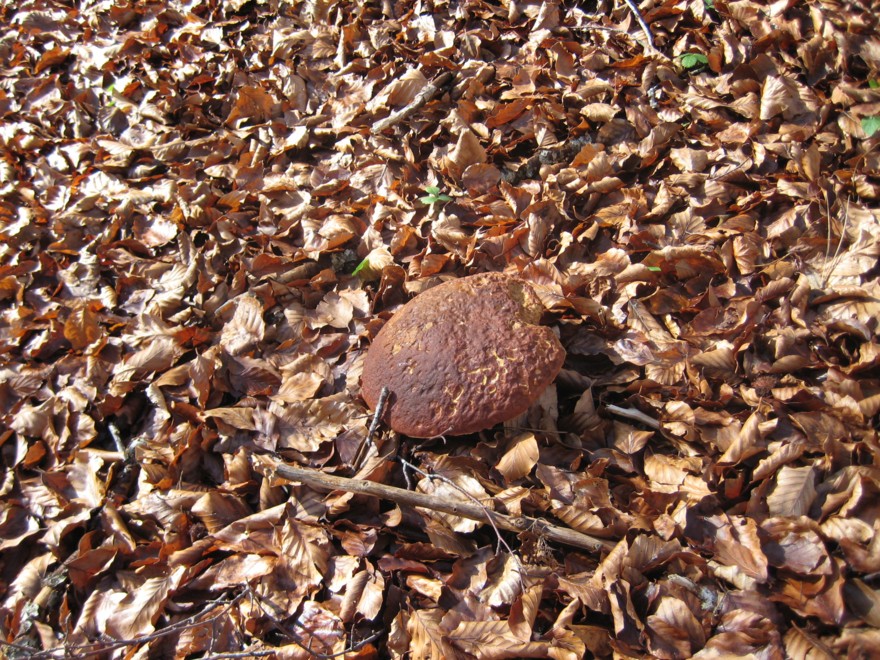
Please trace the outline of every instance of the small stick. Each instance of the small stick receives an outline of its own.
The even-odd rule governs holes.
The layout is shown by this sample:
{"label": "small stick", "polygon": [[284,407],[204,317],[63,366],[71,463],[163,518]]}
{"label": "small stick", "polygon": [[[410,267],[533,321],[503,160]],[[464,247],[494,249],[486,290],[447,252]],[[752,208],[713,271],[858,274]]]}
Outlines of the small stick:
{"label": "small stick", "polygon": [[380,392],[380,396],[378,400],[374,415],[368,430],[367,440],[370,440],[377,430],[385,411],[385,408],[390,395],[390,390],[387,386],[383,386]]}
{"label": "small stick", "polygon": [[633,408],[623,408],[612,404],[608,404],[604,407],[610,412],[616,414],[622,417],[628,418],[642,423],[655,430],[660,430],[661,426],[659,422],[638,410]]}
{"label": "small stick", "polygon": [[493,517],[494,512],[486,507],[482,502],[449,479],[443,475],[427,473],[402,458],[398,457],[398,461],[406,468],[408,468],[420,474],[427,479],[437,479],[455,489],[484,510],[485,516],[495,533],[498,541],[496,549],[496,554],[500,554],[502,545],[512,557],[514,557],[520,570],[520,580],[524,570],[522,566],[515,554],[507,542],[503,538],[499,530]]}
{"label": "small stick", "polygon": [[371,129],[372,134],[376,135],[393,126],[403,121],[413,114],[435,96],[454,79],[454,75],[450,72],[443,72],[434,80],[429,82],[415,97],[409,104],[385,118],[376,122]]}
{"label": "small stick", "polygon": [[636,18],[646,38],[648,45],[648,49],[653,53],[658,53],[654,43],[653,37],[649,27],[637,6],[633,0],[624,0]]}
{"label": "small stick", "polygon": [[617,546],[615,542],[597,538],[572,529],[552,524],[544,520],[525,516],[516,517],[494,512],[488,515],[484,507],[464,502],[451,501],[445,498],[420,493],[367,480],[347,478],[329,474],[316,470],[292,466],[267,456],[253,456],[252,460],[255,468],[263,474],[305,484],[315,488],[331,491],[337,490],[370,496],[408,506],[421,507],[488,523],[490,515],[498,528],[516,532],[534,531],[557,543],[592,551],[610,550]]}
{"label": "small stick", "polygon": [[387,386],[383,386],[381,390],[379,398],[366,437],[359,447],[352,465],[354,473],[358,470],[369,448],[372,443],[372,439],[380,424],[390,395],[390,390]]}

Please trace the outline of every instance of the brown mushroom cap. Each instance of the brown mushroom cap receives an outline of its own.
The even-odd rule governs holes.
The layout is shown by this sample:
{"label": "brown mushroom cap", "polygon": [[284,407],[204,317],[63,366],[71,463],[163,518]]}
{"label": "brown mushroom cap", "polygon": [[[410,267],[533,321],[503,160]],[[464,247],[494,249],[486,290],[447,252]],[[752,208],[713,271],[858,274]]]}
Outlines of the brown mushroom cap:
{"label": "brown mushroom cap", "polygon": [[486,429],[523,413],[559,373],[566,353],[551,328],[538,325],[544,307],[527,281],[497,273],[485,273],[446,282],[421,293],[399,310],[378,333],[366,356],[362,377],[363,398],[375,409],[383,386],[389,387],[392,396],[384,419],[395,430],[408,436],[424,438],[440,435],[462,435]]}

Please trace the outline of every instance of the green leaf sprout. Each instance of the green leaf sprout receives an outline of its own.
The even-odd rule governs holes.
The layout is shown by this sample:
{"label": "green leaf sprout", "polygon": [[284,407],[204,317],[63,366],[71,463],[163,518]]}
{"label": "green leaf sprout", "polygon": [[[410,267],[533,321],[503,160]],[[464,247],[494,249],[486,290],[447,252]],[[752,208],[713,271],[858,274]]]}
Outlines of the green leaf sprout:
{"label": "green leaf sprout", "polygon": [[681,65],[686,69],[691,70],[701,68],[707,65],[709,61],[707,56],[699,53],[685,53],[680,56]]}
{"label": "green leaf sprout", "polygon": [[427,186],[424,191],[428,194],[418,199],[424,204],[429,205],[439,202],[449,202],[452,198],[447,195],[440,193],[439,187],[435,186]]}
{"label": "green leaf sprout", "polygon": [[869,138],[875,135],[880,129],[880,115],[872,115],[874,116],[864,117],[861,120],[861,125],[867,136]]}
{"label": "green leaf sprout", "polygon": [[353,276],[356,276],[364,270],[370,268],[369,258],[364,258],[357,266],[352,273]]}

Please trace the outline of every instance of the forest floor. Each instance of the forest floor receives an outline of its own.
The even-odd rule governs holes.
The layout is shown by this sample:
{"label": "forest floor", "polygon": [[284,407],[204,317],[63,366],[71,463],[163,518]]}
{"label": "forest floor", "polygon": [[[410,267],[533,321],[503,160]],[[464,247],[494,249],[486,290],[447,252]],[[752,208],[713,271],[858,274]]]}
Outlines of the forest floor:
{"label": "forest floor", "polygon": [[[0,645],[9,658],[665,658],[867,658],[880,646],[880,342],[880,30],[870,2],[828,0],[360,1],[69,2],[25,0],[0,7],[0,448],[3,457],[0,526]],[[437,282],[491,270],[530,281],[568,355],[558,378],[526,415],[481,434],[416,442],[380,426],[362,461],[354,464],[373,418],[360,395],[360,372],[370,340],[403,303]],[[532,523],[520,530],[355,491],[366,482],[404,489]],[[348,479],[323,488],[284,470]],[[546,534],[549,524],[588,543]]]}

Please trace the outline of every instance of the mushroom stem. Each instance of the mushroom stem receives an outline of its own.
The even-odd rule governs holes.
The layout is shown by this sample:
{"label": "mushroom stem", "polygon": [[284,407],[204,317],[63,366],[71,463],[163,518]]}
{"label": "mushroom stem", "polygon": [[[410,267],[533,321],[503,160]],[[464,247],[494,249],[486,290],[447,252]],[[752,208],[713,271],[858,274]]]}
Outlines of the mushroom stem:
{"label": "mushroom stem", "polygon": [[532,532],[541,535],[554,542],[591,551],[611,550],[616,546],[615,542],[596,538],[580,532],[553,524],[541,519],[523,516],[515,517],[491,511],[485,507],[463,502],[453,502],[446,499],[365,480],[340,477],[311,469],[292,466],[267,456],[254,456],[254,468],[266,475],[302,483],[320,490],[332,491],[337,490],[365,495],[394,502],[400,505],[426,508],[494,525],[502,529],[515,532]]}

